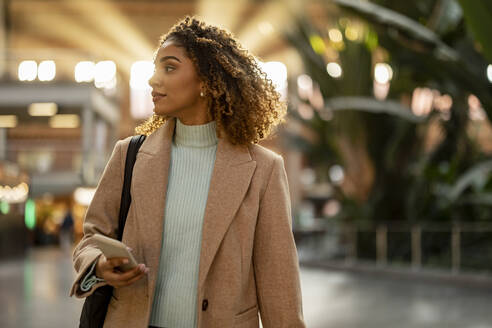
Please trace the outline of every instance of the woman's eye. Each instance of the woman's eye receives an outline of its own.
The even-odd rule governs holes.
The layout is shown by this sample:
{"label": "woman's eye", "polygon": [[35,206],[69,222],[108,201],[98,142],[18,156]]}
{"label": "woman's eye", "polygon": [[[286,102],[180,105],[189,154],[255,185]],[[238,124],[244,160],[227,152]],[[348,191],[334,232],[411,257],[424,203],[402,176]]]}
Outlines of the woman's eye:
{"label": "woman's eye", "polygon": [[174,67],[170,66],[165,66],[165,71],[168,72],[174,70]]}

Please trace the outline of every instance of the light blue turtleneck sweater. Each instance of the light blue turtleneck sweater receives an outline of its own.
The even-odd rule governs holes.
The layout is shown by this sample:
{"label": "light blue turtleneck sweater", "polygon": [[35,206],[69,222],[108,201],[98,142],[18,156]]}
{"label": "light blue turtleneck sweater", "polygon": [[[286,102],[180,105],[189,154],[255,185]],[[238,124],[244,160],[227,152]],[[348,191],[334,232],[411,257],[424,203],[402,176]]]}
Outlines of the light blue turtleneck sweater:
{"label": "light blue turtleneck sweater", "polygon": [[150,320],[150,325],[169,328],[185,328],[196,327],[197,293],[199,266],[201,243],[202,225],[212,172],[214,166],[217,144],[218,140],[216,136],[216,121],[201,125],[184,125],[177,118],[175,133],[172,147],[166,199],[162,246],[159,270]]}
{"label": "light blue turtleneck sweater", "polygon": [[[185,328],[196,327],[197,293],[202,227],[203,220],[215,158],[218,140],[216,134],[216,121],[200,125],[184,125],[176,118],[175,131],[172,144],[164,218],[163,237],[159,269],[149,324],[157,327],[174,328]],[[93,278],[90,284],[82,284],[88,291],[94,282],[91,269],[86,278]]]}

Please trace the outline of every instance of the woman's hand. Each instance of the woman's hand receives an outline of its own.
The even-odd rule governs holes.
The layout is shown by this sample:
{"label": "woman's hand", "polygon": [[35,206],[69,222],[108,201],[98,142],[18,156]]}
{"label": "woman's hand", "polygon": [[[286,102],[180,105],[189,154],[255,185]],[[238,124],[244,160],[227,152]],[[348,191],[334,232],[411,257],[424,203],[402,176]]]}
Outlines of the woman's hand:
{"label": "woman's hand", "polygon": [[116,288],[127,286],[132,284],[140,279],[147,273],[149,269],[143,264],[139,264],[134,268],[125,272],[122,272],[116,269],[115,268],[129,261],[125,258],[118,257],[106,259],[103,253],[99,258],[96,267],[96,276],[105,279],[108,284]]}

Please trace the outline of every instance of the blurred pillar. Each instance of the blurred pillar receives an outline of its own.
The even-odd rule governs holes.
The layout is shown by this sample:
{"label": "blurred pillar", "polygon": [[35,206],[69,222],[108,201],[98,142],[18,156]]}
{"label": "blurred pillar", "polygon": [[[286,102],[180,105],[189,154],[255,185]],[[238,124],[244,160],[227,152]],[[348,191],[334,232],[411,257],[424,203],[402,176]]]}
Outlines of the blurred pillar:
{"label": "blurred pillar", "polygon": [[347,250],[346,259],[345,257],[346,264],[350,265],[355,263],[357,259],[357,245],[358,241],[357,236],[358,230],[356,224],[350,223],[344,225],[345,235],[347,238]]}
{"label": "blurred pillar", "polygon": [[0,128],[0,160],[6,160],[7,158],[7,128]]}
{"label": "blurred pillar", "polygon": [[94,114],[90,105],[84,104],[82,111],[82,162],[81,166],[83,183],[89,185],[93,185],[95,177],[94,174],[94,169],[92,157],[93,153],[92,148],[93,142],[92,137],[93,133],[93,118]]}
{"label": "blurred pillar", "polygon": [[93,122],[94,131],[93,136],[93,142],[92,153],[97,155],[92,155],[94,171],[96,176],[100,176],[104,169],[106,162],[106,156],[102,156],[107,153],[108,127],[107,123],[99,116],[95,115]]}
{"label": "blurred pillar", "polygon": [[415,270],[419,270],[421,267],[421,261],[422,263],[421,256],[421,229],[420,225],[417,225],[412,227],[411,233],[412,257],[412,268]]}
{"label": "blurred pillar", "polygon": [[[302,163],[303,155],[300,151],[288,150],[284,158],[286,162],[285,166],[288,179],[290,196],[291,200],[291,207],[294,213],[296,213],[301,202],[302,196],[302,187],[300,181],[301,172],[302,168]],[[293,229],[296,230],[299,228],[299,224],[293,217]]]}
{"label": "blurred pillar", "polygon": [[452,245],[452,269],[454,273],[458,273],[460,271],[461,261],[461,250],[460,252],[461,246],[461,228],[459,225],[455,224],[452,229],[451,243]]}
{"label": "blurred pillar", "polygon": [[385,266],[387,263],[387,226],[385,225],[381,225],[377,227],[376,233],[377,264],[380,265]]}
{"label": "blurred pillar", "polygon": [[7,40],[8,34],[7,36],[8,26],[8,0],[0,0],[0,78],[1,80],[6,72],[7,60]]}

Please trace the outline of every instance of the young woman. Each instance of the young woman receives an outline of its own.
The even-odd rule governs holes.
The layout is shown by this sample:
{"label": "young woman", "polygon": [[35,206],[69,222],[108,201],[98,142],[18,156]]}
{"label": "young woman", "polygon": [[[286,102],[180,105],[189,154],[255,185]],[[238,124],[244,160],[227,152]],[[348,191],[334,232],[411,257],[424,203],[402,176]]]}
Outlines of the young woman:
{"label": "young woman", "polygon": [[282,157],[256,143],[269,135],[275,126],[284,121],[286,106],[253,57],[228,32],[187,16],[161,38],[155,57],[155,71],[150,81],[155,108],[153,116],[136,128],[136,133],[148,135],[138,153],[133,172],[131,191],[132,199],[122,240],[141,264],[133,270],[121,272],[114,268],[122,264],[122,258],[106,259],[90,240],[97,233],[116,238],[125,159],[130,137],[117,142],[85,216],[83,238],[74,251],[73,260],[77,275],[70,294],[80,298],[89,296],[96,288],[108,284],[114,287],[114,296],[109,305],[104,327],[246,327],[259,327],[259,312],[264,328],[304,327],[298,260],[292,229],[289,190]]}

